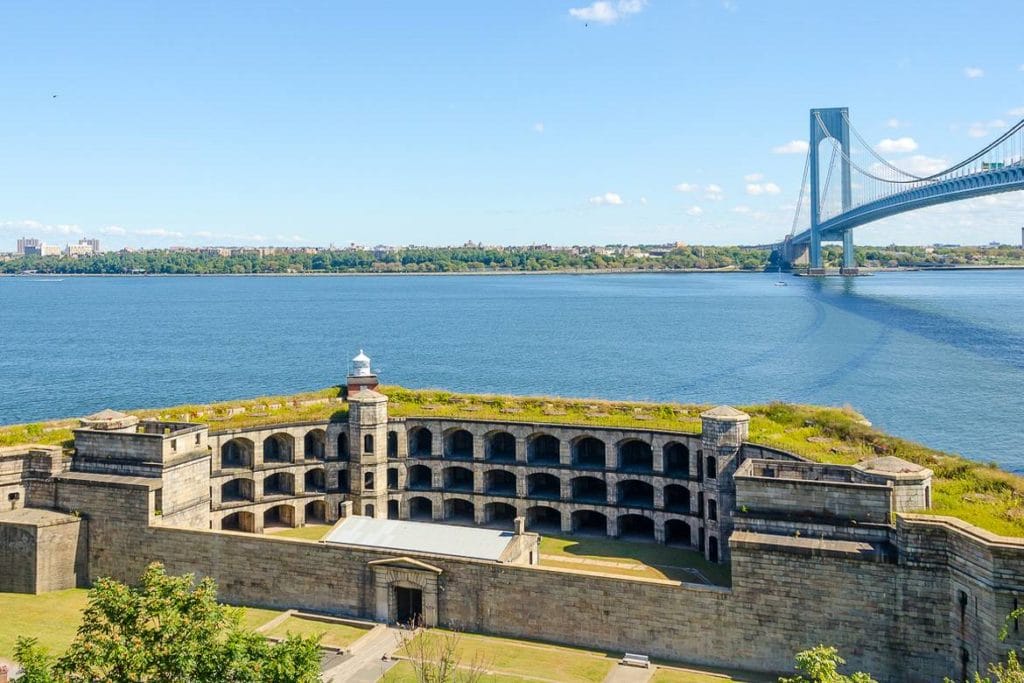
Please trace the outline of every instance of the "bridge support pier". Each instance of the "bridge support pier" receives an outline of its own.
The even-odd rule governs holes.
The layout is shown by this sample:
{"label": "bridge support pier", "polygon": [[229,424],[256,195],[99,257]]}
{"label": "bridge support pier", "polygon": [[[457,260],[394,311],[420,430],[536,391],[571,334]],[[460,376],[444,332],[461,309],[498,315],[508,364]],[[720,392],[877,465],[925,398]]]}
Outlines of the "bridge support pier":
{"label": "bridge support pier", "polygon": [[859,274],[855,254],[853,239],[853,229],[848,229],[843,234],[843,259],[842,266],[840,270],[841,275],[855,276]]}
{"label": "bridge support pier", "polygon": [[823,264],[821,235],[816,225],[812,225],[809,246],[809,265],[808,274],[814,276],[824,276],[826,272]]}

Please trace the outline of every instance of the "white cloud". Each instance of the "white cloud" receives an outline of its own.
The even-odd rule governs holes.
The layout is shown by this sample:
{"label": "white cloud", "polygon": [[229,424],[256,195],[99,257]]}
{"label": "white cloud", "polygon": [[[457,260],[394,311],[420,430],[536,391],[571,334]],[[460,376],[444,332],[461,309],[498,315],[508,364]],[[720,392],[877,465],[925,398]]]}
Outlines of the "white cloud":
{"label": "white cloud", "polygon": [[39,221],[28,219],[29,220],[0,221],[0,232],[4,232],[29,237],[37,235],[47,235],[68,236],[84,234],[82,229],[76,224],[46,224]]}
{"label": "white cloud", "polygon": [[646,205],[648,202],[648,200],[646,196],[641,196],[639,199],[639,203],[642,205]]}
{"label": "white cloud", "polygon": [[[927,176],[935,174],[948,168],[950,164],[945,159],[925,156],[926,155],[912,155],[912,156],[899,159],[890,160],[893,165],[913,175],[922,176]],[[879,163],[875,163],[870,168],[871,172],[882,177],[887,177],[885,174],[886,170],[884,166]]]}
{"label": "white cloud", "polygon": [[715,201],[721,201],[724,197],[724,191],[721,186],[712,183],[707,185],[705,188],[705,197],[710,200]]}
{"label": "white cloud", "polygon": [[793,140],[782,145],[773,148],[772,152],[776,154],[802,154],[808,152],[809,145],[807,141],[799,140]]}
{"label": "white cloud", "polygon": [[700,206],[694,205],[686,210],[687,215],[694,216],[699,216],[703,214],[703,210]]}
{"label": "white cloud", "polygon": [[101,234],[113,236],[122,236],[127,234],[127,230],[120,226],[116,225],[112,225],[100,229],[99,231]]}
{"label": "white cloud", "polygon": [[744,181],[752,183],[754,182],[758,182],[764,179],[764,175],[761,173],[752,173],[744,176]]}
{"label": "white cloud", "polygon": [[545,130],[544,122],[537,122],[533,124],[532,129],[535,132],[539,134],[543,134]]}
{"label": "white cloud", "polygon": [[732,210],[732,212],[740,214],[747,214],[751,213],[752,209],[745,205],[736,205]]}
{"label": "white cloud", "polygon": [[1020,117],[1024,117],[1024,106],[1018,107],[1009,111],[1008,114],[1009,116]]}
{"label": "white cloud", "polygon": [[1006,122],[1000,119],[996,119],[988,122],[975,122],[969,125],[967,131],[968,136],[974,138],[982,138],[990,136],[1000,132],[1004,129],[1008,127]]}
{"label": "white cloud", "polygon": [[1024,64],[1021,64],[1018,70],[1023,71],[1024,71]]}
{"label": "white cloud", "polygon": [[624,18],[642,11],[646,6],[648,0],[618,0],[614,2],[607,0],[598,0],[588,6],[577,8],[571,8],[569,12],[570,16],[580,21],[601,23],[608,25],[613,24]]}
{"label": "white cloud", "polygon": [[589,198],[588,202],[593,205],[599,206],[614,205],[623,205],[623,200],[619,194],[612,192],[606,192],[605,194],[596,196]]}
{"label": "white cloud", "polygon": [[876,151],[883,154],[890,153],[906,153],[914,151],[918,148],[918,143],[911,137],[906,136],[898,138],[886,138],[880,141],[875,147]]}
{"label": "white cloud", "polygon": [[180,238],[184,236],[182,232],[172,231],[162,228],[154,228],[152,229],[147,229],[133,230],[131,234],[138,236],[165,238]]}
{"label": "white cloud", "polygon": [[687,193],[696,191],[698,189],[698,185],[691,183],[686,182],[682,182],[674,186],[674,190],[678,192]]}
{"label": "white cloud", "polygon": [[977,79],[983,77],[985,73],[984,70],[978,67],[966,67],[963,71],[964,75],[969,79]]}
{"label": "white cloud", "polygon": [[734,13],[738,11],[738,6],[735,0],[721,0],[721,4],[724,9],[729,12]]}
{"label": "white cloud", "polygon": [[781,192],[781,188],[776,184],[772,182],[768,182],[764,183],[748,183],[746,186],[746,192],[748,195],[757,196],[764,194],[776,195]]}
{"label": "white cloud", "polygon": [[906,126],[906,122],[903,121],[897,118],[890,118],[885,123],[886,127],[894,129]]}

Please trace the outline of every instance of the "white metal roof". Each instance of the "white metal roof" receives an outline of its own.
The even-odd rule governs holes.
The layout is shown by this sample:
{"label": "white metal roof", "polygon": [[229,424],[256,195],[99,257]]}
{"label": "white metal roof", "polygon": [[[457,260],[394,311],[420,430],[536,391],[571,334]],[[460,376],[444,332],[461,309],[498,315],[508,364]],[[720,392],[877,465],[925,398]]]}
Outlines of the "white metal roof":
{"label": "white metal roof", "polygon": [[514,536],[513,531],[457,526],[447,524],[380,519],[363,516],[354,516],[346,519],[328,534],[325,542],[375,548],[445,555],[498,561]]}

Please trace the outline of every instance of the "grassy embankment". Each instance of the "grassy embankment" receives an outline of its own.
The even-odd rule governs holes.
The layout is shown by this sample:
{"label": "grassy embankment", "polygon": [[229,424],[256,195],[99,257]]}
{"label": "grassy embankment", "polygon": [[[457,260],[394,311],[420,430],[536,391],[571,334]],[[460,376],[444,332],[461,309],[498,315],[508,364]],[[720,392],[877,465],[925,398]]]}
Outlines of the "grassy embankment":
{"label": "grassy embankment", "polygon": [[320,643],[325,646],[339,648],[346,648],[360,638],[368,633],[370,629],[368,626],[357,626],[341,623],[335,623],[295,616],[290,616],[280,624],[263,634],[272,637],[284,638],[288,635],[310,636],[315,635],[321,636]]}
{"label": "grassy embankment", "polygon": [[[64,652],[74,639],[81,620],[81,615],[87,604],[87,589],[70,589],[37,595],[0,592],[0,658],[12,660],[16,641],[19,636],[34,637],[53,654]],[[242,622],[246,628],[255,628],[280,615],[280,611],[251,608],[243,608]]]}
{"label": "grassy embankment", "polygon": [[[616,661],[610,653],[557,646],[521,640],[460,633],[457,637],[456,654],[462,666],[469,666],[492,673],[484,678],[488,681],[521,681],[525,680],[560,681],[567,683],[602,682]],[[383,683],[413,682],[417,679],[409,663],[399,663],[382,679]],[[449,632],[435,630],[420,634],[415,638],[432,640],[450,637]],[[439,652],[443,647],[439,644],[427,644],[427,652]],[[397,657],[409,657],[405,647],[396,652]],[[418,650],[414,643],[412,651]]]}
{"label": "grassy embankment", "polygon": [[[1006,472],[993,465],[972,461],[884,433],[865,424],[863,418],[850,408],[831,408],[777,403],[754,406],[738,406],[752,416],[749,441],[794,452],[817,461],[845,464],[880,455],[893,455],[927,466],[935,472],[932,513],[957,517],[997,534],[1024,537],[1024,477]],[[381,387],[391,400],[389,408],[391,416],[450,417],[518,422],[567,423],[611,427],[659,429],[696,433],[700,430],[699,412],[711,406],[697,405],[614,402],[592,400],[455,394],[441,391]],[[290,396],[266,397],[201,406],[191,405],[131,411],[140,416],[206,421],[214,431],[283,422],[344,419],[348,407],[340,400],[337,386],[329,389]],[[31,443],[70,444],[75,420],[0,427],[0,446]]]}
{"label": "grassy embankment", "polygon": [[[526,640],[459,633],[455,650],[460,666],[487,672],[481,679],[487,683],[538,682],[601,683],[617,664],[620,653],[565,647]],[[731,671],[719,671],[676,668],[670,665],[666,667],[659,663],[651,679],[652,683],[717,683],[766,681],[774,678]],[[403,660],[385,675],[380,683],[415,683],[417,679],[412,664]],[[452,636],[449,631],[435,630],[417,636],[417,638],[439,639]],[[410,657],[406,647],[395,653],[400,658]],[[438,653],[442,647],[428,647],[426,653]],[[414,643],[413,652],[419,651]]]}

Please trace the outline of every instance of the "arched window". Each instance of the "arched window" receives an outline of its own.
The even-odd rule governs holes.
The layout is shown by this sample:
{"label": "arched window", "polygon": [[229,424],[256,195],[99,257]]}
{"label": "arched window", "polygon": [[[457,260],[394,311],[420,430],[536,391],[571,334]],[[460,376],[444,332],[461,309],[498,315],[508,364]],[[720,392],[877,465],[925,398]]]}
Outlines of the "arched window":
{"label": "arched window", "polygon": [[716,460],[714,456],[707,456],[706,461],[705,474],[706,478],[712,479],[716,478],[717,472]]}
{"label": "arched window", "polygon": [[713,499],[707,499],[708,513],[708,519],[711,521],[717,521],[717,502]]}
{"label": "arched window", "polygon": [[374,451],[374,442],[373,435],[369,434],[364,436],[364,445],[363,452],[367,454],[372,454]]}
{"label": "arched window", "polygon": [[374,473],[371,471],[364,474],[364,490],[374,490]]}

